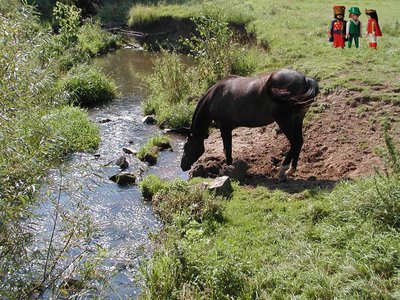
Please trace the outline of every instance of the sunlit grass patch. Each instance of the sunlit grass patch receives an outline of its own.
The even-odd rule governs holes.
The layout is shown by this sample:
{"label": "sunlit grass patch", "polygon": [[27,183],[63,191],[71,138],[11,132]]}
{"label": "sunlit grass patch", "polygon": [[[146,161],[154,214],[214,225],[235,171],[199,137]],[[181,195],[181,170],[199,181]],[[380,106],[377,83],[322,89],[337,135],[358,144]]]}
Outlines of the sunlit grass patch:
{"label": "sunlit grass patch", "polygon": [[65,93],[68,102],[74,104],[79,104],[85,106],[89,106],[112,100],[117,96],[117,87],[113,80],[96,69],[92,66],[83,65],[72,69],[68,72],[67,76],[59,82],[59,89],[61,93]]}
{"label": "sunlit grass patch", "polygon": [[164,135],[161,135],[153,137],[144,144],[139,150],[137,154],[137,158],[143,161],[146,161],[152,165],[154,165],[157,161],[158,156],[160,151],[167,149],[171,149],[170,140],[168,136]]}

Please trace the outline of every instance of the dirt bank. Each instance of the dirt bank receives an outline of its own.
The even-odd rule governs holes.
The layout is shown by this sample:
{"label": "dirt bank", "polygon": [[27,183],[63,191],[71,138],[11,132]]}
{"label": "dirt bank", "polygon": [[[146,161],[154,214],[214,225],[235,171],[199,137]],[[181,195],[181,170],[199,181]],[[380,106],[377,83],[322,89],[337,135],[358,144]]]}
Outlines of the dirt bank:
{"label": "dirt bank", "polygon": [[[252,184],[264,184],[270,187],[287,187],[289,191],[297,191],[315,186],[330,187],[337,181],[346,178],[352,179],[367,175],[374,174],[376,168],[384,171],[384,164],[382,159],[377,153],[378,148],[384,145],[383,134],[380,122],[384,116],[389,116],[393,127],[397,126],[400,114],[400,107],[375,101],[363,103],[363,99],[360,95],[350,92],[343,91],[327,96],[319,96],[308,113],[304,127],[304,145],[300,157],[298,171],[286,184],[279,183],[277,179],[277,169],[290,145],[284,135],[280,133],[276,124],[258,128],[236,128],[233,133],[233,160],[245,160],[250,167],[243,183]],[[206,166],[207,176],[214,177],[224,163],[223,147],[219,131],[214,129],[205,143],[206,151],[192,169],[201,165]]]}

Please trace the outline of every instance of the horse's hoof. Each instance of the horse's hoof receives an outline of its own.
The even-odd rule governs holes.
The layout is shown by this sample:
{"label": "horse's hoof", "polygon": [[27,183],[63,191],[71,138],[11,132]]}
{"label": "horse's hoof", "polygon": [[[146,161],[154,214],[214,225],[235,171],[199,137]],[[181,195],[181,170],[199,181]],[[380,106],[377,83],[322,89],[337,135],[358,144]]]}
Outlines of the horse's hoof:
{"label": "horse's hoof", "polygon": [[289,168],[289,166],[287,165],[282,165],[284,166],[280,166],[278,169],[278,173],[279,171],[278,176],[279,178],[286,177],[286,172]]}
{"label": "horse's hoof", "polygon": [[291,176],[296,172],[296,168],[294,168],[291,166],[285,173],[286,176]]}
{"label": "horse's hoof", "polygon": [[287,176],[285,175],[281,176],[281,174],[278,178],[279,182],[286,182],[287,180]]}

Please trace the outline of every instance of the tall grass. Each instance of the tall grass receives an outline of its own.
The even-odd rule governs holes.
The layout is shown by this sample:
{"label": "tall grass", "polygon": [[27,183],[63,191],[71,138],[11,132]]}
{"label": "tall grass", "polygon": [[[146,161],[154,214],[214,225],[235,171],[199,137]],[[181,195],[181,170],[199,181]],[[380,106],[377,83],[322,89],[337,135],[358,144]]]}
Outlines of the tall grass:
{"label": "tall grass", "polygon": [[[38,191],[48,169],[61,162],[68,153],[96,148],[99,142],[98,127],[89,120],[86,111],[69,105],[65,95],[65,90],[58,89],[57,82],[66,74],[63,66],[64,54],[77,57],[83,52],[77,50],[79,27],[73,26],[79,17],[76,9],[60,4],[58,14],[62,9],[71,20],[64,22],[61,17],[60,22],[65,27],[58,36],[52,35],[47,27],[41,23],[32,7],[23,5],[18,1],[11,1],[12,11],[2,3],[0,13],[0,59],[1,69],[0,96],[2,100],[0,104],[0,298],[9,299],[24,299],[32,296],[29,292],[41,292],[47,289],[58,289],[60,281],[68,273],[65,268],[71,262],[64,259],[68,249],[86,244],[90,237],[89,219],[67,218],[74,211],[64,211],[59,207],[55,208],[62,216],[65,236],[61,244],[56,245],[51,243],[43,249],[29,252],[27,247],[34,235],[24,224],[31,217],[30,206],[39,198]],[[84,249],[74,260],[73,271],[82,270],[82,265],[78,266],[80,259],[90,260],[93,252],[88,256]],[[68,69],[80,60],[74,58]],[[84,208],[81,204],[76,204],[75,210]]]}
{"label": "tall grass", "polygon": [[197,64],[189,67],[183,64],[178,54],[163,51],[161,57],[156,60],[154,73],[147,80],[149,88],[149,94],[143,105],[144,114],[156,114],[159,122],[175,128],[190,125],[192,115],[196,104],[195,100],[217,81],[230,74],[247,75],[252,73],[256,65],[256,55],[247,55],[247,51],[253,54],[249,49],[236,42],[233,34],[229,29],[227,23],[215,19],[203,17],[196,20],[198,35],[183,42],[190,50]]}
{"label": "tall grass", "polygon": [[[201,3],[192,2],[188,5],[164,5],[155,7],[153,11],[159,16],[185,17],[214,16],[225,22],[230,22],[234,20],[245,25],[246,30],[256,36],[257,44],[269,49],[268,55],[257,57],[256,72],[264,72],[284,67],[296,69],[319,79],[323,92],[329,93],[342,89],[347,89],[355,86],[375,99],[379,100],[396,102],[396,92],[399,87],[396,75],[399,63],[399,18],[395,11],[400,9],[399,1],[391,1],[383,3],[376,3],[375,7],[378,12],[381,27],[384,29],[383,37],[378,40],[379,51],[375,52],[368,48],[368,43],[365,37],[362,38],[360,49],[334,49],[327,39],[328,26],[333,17],[332,6],[324,1],[299,1],[290,0],[283,3],[275,0],[265,1],[260,0],[240,1],[215,0],[207,3]],[[367,7],[363,1],[357,0],[346,6],[358,6],[362,10]],[[370,89],[371,85],[383,87],[385,91],[378,92]],[[363,25],[367,24],[367,17],[363,13],[360,19]]]}
{"label": "tall grass", "polygon": [[393,174],[389,177],[370,178],[339,184],[332,192],[316,191],[305,191],[301,196],[301,202],[293,195],[269,190],[261,187],[253,189],[236,186],[232,200],[226,203],[222,212],[223,223],[214,223],[211,231],[208,223],[197,219],[197,210],[183,208],[179,205],[193,198],[187,194],[183,195],[173,189],[163,189],[156,210],[168,224],[160,237],[163,241],[152,258],[142,270],[145,281],[144,299],[283,299],[292,298],[317,299],[396,299],[399,295],[399,235],[398,218],[399,176]]}

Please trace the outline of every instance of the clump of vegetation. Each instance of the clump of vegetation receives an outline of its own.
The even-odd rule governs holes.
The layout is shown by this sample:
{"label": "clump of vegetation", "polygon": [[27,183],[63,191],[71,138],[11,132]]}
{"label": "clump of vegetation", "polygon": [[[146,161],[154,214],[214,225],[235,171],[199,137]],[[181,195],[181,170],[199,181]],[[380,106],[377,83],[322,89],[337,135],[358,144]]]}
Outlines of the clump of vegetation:
{"label": "clump of vegetation", "polygon": [[214,19],[204,17],[196,20],[199,35],[183,42],[191,49],[192,55],[197,62],[195,66],[189,67],[184,65],[178,54],[164,51],[162,56],[155,61],[155,71],[147,80],[150,92],[143,104],[145,114],[156,114],[159,124],[163,123],[174,128],[190,125],[193,112],[196,102],[192,100],[199,98],[202,93],[217,81],[230,74],[247,75],[253,72],[255,67],[255,56],[246,55],[247,49],[235,41],[232,33],[229,29],[227,23]]}
{"label": "clump of vegetation", "polygon": [[194,82],[195,74],[195,70],[184,65],[177,53],[170,53],[163,51],[163,55],[159,58],[155,60],[155,71],[153,75],[148,77],[147,81],[149,89],[149,95],[143,103],[142,106],[145,114],[156,114],[158,124],[165,124],[173,128],[177,128],[181,126],[186,126],[190,124],[195,103],[190,100],[190,96],[195,95],[199,92],[198,82]]}
{"label": "clump of vegetation", "polygon": [[159,11],[160,11],[158,6],[150,6],[138,4],[131,7],[128,14],[129,17],[127,22],[128,26],[145,24],[155,20],[159,17]]}
{"label": "clump of vegetation", "polygon": [[142,146],[139,150],[137,154],[137,158],[143,161],[145,161],[152,165],[156,164],[158,156],[160,151],[167,149],[171,149],[170,141],[168,136],[163,135],[159,135],[161,136],[157,136],[153,137]]}
{"label": "clump of vegetation", "polygon": [[78,39],[78,43],[77,46],[80,51],[89,55],[92,56],[105,53],[106,51],[120,47],[121,43],[120,39],[115,35],[105,32],[101,30],[101,24],[98,22],[86,22],[80,27],[77,35]]}
{"label": "clump of vegetation", "polygon": [[[32,214],[31,205],[40,196],[38,192],[47,170],[62,160],[68,154],[74,151],[86,151],[96,148],[99,142],[98,127],[89,120],[87,113],[79,108],[70,106],[65,99],[64,91],[60,91],[57,83],[65,74],[66,68],[62,65],[62,61],[69,61],[68,69],[83,58],[78,58],[83,52],[77,50],[79,42],[78,36],[80,20],[79,11],[71,6],[62,6],[59,1],[55,11],[61,27],[58,35],[51,34],[48,28],[39,21],[36,11],[30,6],[21,4],[21,1],[12,0],[0,5],[1,21],[0,39],[2,43],[0,50],[1,79],[0,88],[1,105],[0,110],[0,298],[11,299],[22,299],[31,297],[34,291],[39,298],[43,291],[54,288],[56,298],[59,291],[58,281],[72,273],[65,268],[71,265],[71,261],[67,261],[65,254],[73,247],[80,254],[73,259],[73,272],[78,272],[90,265],[94,252],[88,250],[91,235],[90,218],[84,211],[83,203],[70,206],[71,210],[63,211],[54,199],[54,223],[59,223],[50,235],[59,237],[62,242],[56,243],[54,239],[46,236],[46,242],[42,239],[39,244],[43,247],[34,251],[28,251],[27,247],[36,234],[25,227]],[[58,230],[60,226],[66,226],[60,235]],[[73,216],[74,210],[79,212],[79,217]],[[65,60],[64,54],[72,59]],[[80,264],[83,259],[88,265]]]}
{"label": "clump of vegetation", "polygon": [[145,200],[149,201],[152,200],[153,196],[160,191],[168,186],[168,183],[157,176],[152,174],[146,176],[140,183],[139,185],[143,196]]}
{"label": "clump of vegetation", "polygon": [[108,26],[112,26],[125,25],[128,17],[128,13],[130,9],[133,4],[134,0],[121,0],[117,1],[113,0],[108,0],[104,1],[98,6],[97,11],[97,17],[99,17],[102,23]]}
{"label": "clump of vegetation", "polygon": [[115,98],[117,94],[117,88],[115,82],[92,66],[82,65],[70,70],[66,76],[59,83],[59,88],[61,92],[65,93],[68,103],[79,104],[85,106],[89,106],[109,101]]}
{"label": "clump of vegetation", "polygon": [[200,223],[213,220],[219,222],[223,220],[221,204],[223,201],[223,197],[216,197],[200,186],[193,185],[186,181],[179,180],[172,183],[166,188],[161,189],[153,198],[153,204],[155,211],[161,218],[165,222],[171,224],[175,222],[179,223],[181,227],[192,222]]}

